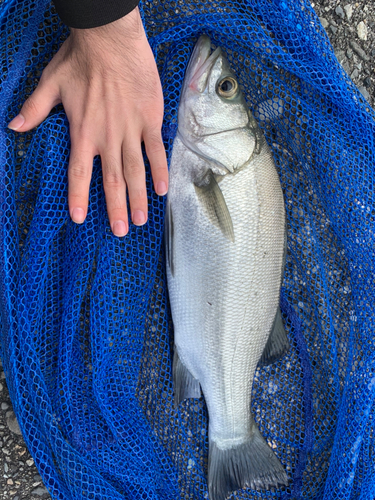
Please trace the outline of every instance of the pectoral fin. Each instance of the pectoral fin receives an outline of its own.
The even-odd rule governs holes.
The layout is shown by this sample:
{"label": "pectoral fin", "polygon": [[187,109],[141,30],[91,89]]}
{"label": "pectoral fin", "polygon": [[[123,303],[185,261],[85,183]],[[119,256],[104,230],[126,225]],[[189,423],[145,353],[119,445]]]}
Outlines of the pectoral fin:
{"label": "pectoral fin", "polygon": [[209,170],[202,179],[194,184],[198,198],[203,206],[208,217],[213,224],[220,229],[224,236],[230,241],[234,242],[234,232],[232,220],[222,192],[211,170]]}
{"label": "pectoral fin", "polygon": [[173,216],[171,202],[167,202],[165,217],[164,234],[164,241],[166,253],[166,257],[169,268],[173,277],[174,274],[174,237]]}
{"label": "pectoral fin", "polygon": [[258,364],[260,366],[264,366],[269,365],[276,361],[280,358],[286,353],[289,348],[289,343],[284,327],[281,314],[280,308],[278,308],[275,317],[272,329],[266,345],[263,352],[262,356]]}

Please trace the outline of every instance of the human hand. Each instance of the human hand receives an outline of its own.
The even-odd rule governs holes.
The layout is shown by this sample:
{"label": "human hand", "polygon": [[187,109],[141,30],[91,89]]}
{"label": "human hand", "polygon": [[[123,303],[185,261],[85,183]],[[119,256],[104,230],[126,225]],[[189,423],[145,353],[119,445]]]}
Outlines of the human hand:
{"label": "human hand", "polygon": [[143,139],[151,168],[155,192],[160,196],[166,194],[168,187],[168,171],[165,151],[161,136],[161,128],[163,117],[163,98],[161,85],[155,61],[144,31],[138,7],[123,18],[104,26],[90,29],[71,29],[71,34],[44,70],[38,86],[34,92],[25,102],[18,116],[7,125],[18,132],[25,132],[40,124],[48,115],[52,107],[62,102],[70,124],[71,149],[68,173],[68,199],[70,215],[73,221],[81,223],[86,219],[89,191],[94,156],[99,154],[102,161],[103,181],[111,229],[116,236],[124,236],[129,230],[126,197],[128,192],[132,220],[135,225],[143,225],[147,219],[147,198],[144,167],[141,145]]}

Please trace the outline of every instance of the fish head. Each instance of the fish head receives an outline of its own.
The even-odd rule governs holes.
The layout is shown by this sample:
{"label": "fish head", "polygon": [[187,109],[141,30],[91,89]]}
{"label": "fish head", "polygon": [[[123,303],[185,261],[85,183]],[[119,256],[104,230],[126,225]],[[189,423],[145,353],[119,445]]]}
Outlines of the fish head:
{"label": "fish head", "polygon": [[250,159],[257,145],[257,139],[258,135],[256,122],[248,109],[237,79],[228,62],[222,50],[218,48],[211,53],[211,43],[209,37],[203,35],[199,39],[194,49],[186,72],[181,95],[178,118],[178,129],[179,135],[186,146],[200,156],[210,161],[213,166],[212,170],[217,174],[224,175],[241,167]]}

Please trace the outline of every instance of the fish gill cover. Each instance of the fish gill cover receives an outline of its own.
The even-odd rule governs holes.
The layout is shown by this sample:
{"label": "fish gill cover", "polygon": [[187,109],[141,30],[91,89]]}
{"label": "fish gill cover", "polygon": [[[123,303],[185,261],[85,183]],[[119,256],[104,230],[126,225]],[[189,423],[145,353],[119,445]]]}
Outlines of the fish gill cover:
{"label": "fish gill cover", "polygon": [[[110,499],[207,499],[206,477],[208,444],[206,407],[203,399],[189,399],[174,409],[171,374],[172,332],[167,295],[162,241],[165,201],[154,194],[147,165],[150,216],[146,227],[132,227],[126,239],[112,236],[107,219],[99,159],[95,159],[87,221],[79,227],[70,221],[67,202],[68,122],[60,106],[36,129],[24,134],[16,134],[5,127],[37,84],[40,74],[68,33],[47,0],[3,0],[0,9],[1,30],[0,235],[1,356],[14,407],[27,445],[54,500]],[[169,158],[177,126],[177,110],[183,77],[194,43],[203,32],[224,50],[273,153],[283,189],[288,223],[288,250],[281,296],[281,309],[291,347],[285,358],[270,366],[258,368],[254,380],[252,410],[260,430],[284,466],[290,479],[289,487],[271,492],[237,491],[231,499],[369,499],[375,496],[374,403],[375,388],[374,301],[374,114],[340,66],[315,13],[305,0],[159,1],[141,3],[142,16],[160,70],[165,100],[164,138]]]}

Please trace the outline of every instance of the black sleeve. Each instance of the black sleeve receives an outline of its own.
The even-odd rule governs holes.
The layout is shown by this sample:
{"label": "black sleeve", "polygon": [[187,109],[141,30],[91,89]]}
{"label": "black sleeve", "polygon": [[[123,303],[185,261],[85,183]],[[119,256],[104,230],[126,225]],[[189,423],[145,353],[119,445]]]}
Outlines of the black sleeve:
{"label": "black sleeve", "polygon": [[70,27],[83,29],[88,28],[92,28],[104,25],[119,19],[127,14],[135,8],[138,4],[140,0],[53,0],[58,13],[63,22]]}

